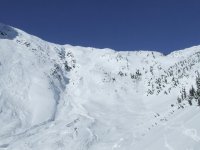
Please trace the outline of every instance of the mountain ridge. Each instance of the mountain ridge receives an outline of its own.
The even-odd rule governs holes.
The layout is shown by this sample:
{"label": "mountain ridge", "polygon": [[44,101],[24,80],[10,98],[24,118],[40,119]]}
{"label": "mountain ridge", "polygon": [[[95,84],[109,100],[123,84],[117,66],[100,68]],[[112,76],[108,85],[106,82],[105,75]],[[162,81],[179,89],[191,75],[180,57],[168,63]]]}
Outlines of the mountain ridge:
{"label": "mountain ridge", "polygon": [[186,50],[200,47],[200,45],[196,45],[196,46],[189,47],[182,49],[174,50],[168,54],[164,54],[161,52],[153,50],[120,50],[122,51],[112,49],[110,48],[97,48],[88,46],[88,47],[74,45],[66,44],[60,44],[49,42],[34,35],[29,34],[29,33],[19,29],[12,26],[7,25],[2,23],[0,23],[0,28],[2,28],[9,27],[14,29],[22,33],[22,34],[31,35],[31,38],[33,38],[33,37],[39,40],[41,40],[47,42],[51,44],[54,44],[64,46],[70,46],[77,47],[90,48],[102,50],[109,50],[119,52],[149,52],[160,53],[162,55],[167,56],[175,52],[182,52]]}

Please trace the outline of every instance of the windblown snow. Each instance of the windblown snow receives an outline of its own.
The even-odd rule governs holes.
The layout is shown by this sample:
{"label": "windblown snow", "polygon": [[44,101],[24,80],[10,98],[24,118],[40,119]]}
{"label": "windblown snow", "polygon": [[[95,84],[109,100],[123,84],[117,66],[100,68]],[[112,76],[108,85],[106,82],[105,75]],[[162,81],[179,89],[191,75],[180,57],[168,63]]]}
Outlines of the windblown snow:
{"label": "windblown snow", "polygon": [[188,92],[192,85],[196,88],[196,81],[197,73],[200,67],[200,46],[197,46],[182,50],[176,51],[166,56],[160,53],[152,51],[125,51],[121,52],[108,49],[100,49],[67,45],[60,45],[47,42],[26,33],[20,30],[6,25],[0,24],[0,136],[0,149],[5,150],[199,150],[200,144],[200,108],[195,101],[191,107],[185,99],[181,104],[177,103],[177,97],[181,95],[180,91],[184,88]]}

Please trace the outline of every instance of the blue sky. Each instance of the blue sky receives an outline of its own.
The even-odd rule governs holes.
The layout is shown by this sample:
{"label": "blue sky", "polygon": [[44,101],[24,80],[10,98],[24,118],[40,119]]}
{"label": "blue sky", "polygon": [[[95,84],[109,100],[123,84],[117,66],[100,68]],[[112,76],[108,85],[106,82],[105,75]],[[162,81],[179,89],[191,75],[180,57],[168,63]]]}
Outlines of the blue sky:
{"label": "blue sky", "polygon": [[90,46],[100,48],[108,47],[117,50],[155,50],[160,51],[166,54],[174,50],[188,47],[200,44],[200,0],[1,0],[0,15],[0,20],[1,22],[21,29],[29,33],[40,37],[45,40],[56,43],[63,44],[68,44],[84,46]]}

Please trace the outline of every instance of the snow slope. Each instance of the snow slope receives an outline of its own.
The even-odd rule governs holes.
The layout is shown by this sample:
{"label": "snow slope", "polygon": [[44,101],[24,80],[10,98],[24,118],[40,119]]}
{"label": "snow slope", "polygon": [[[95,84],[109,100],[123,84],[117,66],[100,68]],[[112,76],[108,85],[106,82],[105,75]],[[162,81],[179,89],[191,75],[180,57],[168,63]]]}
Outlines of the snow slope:
{"label": "snow slope", "polygon": [[184,86],[188,90],[193,84],[195,87],[195,79],[200,66],[200,46],[189,48],[184,50],[176,51],[166,56],[158,52],[148,51],[144,51],[120,52],[109,49],[99,49],[49,43],[15,28],[6,25],[0,24],[0,130],[0,149],[7,150],[100,150],[191,150],[198,150],[200,145],[200,108],[195,105],[189,106],[187,102],[183,102],[182,109],[177,103],[177,97]]}

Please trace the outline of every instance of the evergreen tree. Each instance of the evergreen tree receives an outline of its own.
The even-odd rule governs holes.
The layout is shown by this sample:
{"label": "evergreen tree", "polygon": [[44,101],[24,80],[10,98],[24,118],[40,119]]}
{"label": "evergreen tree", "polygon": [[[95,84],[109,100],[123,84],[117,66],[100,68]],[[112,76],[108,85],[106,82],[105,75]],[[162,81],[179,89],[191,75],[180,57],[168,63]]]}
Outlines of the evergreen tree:
{"label": "evergreen tree", "polygon": [[197,89],[196,95],[198,106],[200,106],[200,76],[198,72],[198,75],[196,79],[196,83]]}
{"label": "evergreen tree", "polygon": [[187,97],[187,96],[185,88],[182,89],[183,99],[186,99]]}
{"label": "evergreen tree", "polygon": [[189,105],[192,105],[192,97],[190,96],[188,100]]}
{"label": "evergreen tree", "polygon": [[190,90],[189,89],[189,94],[192,98],[193,97],[195,96],[195,90],[193,86],[192,86]]}
{"label": "evergreen tree", "polygon": [[200,105],[200,101],[199,97],[197,101],[198,105],[199,107]]}

